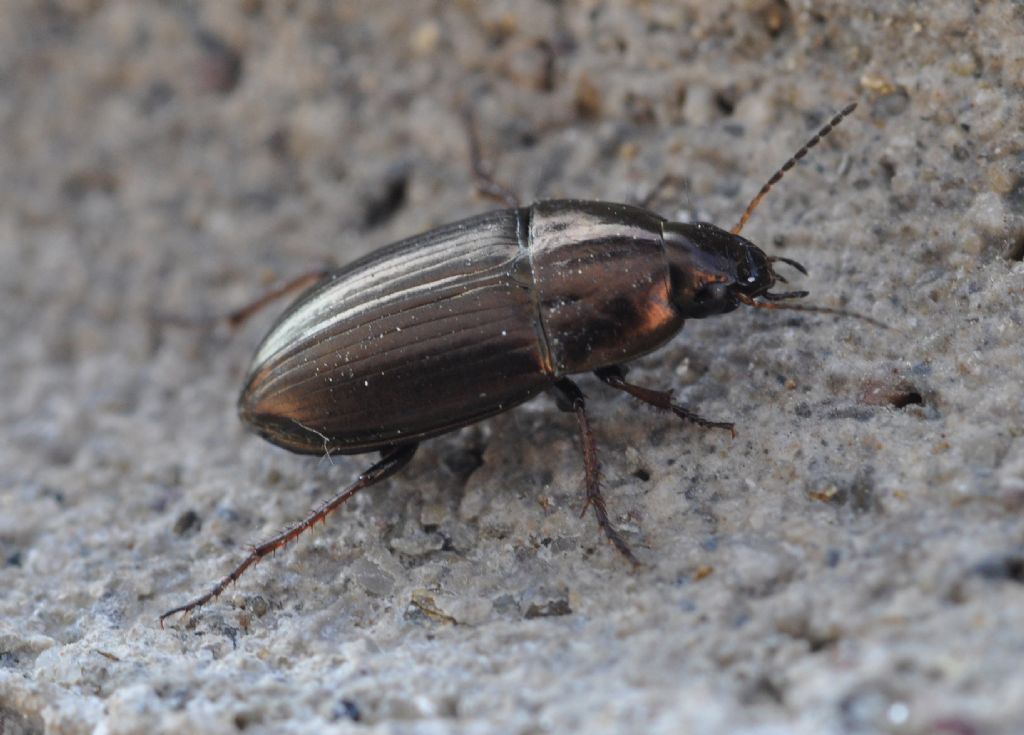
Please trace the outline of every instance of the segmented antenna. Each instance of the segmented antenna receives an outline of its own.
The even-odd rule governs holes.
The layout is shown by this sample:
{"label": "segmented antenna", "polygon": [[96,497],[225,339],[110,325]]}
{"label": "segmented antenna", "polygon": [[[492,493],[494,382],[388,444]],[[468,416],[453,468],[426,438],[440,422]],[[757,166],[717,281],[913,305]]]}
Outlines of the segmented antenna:
{"label": "segmented antenna", "polygon": [[[772,302],[757,302],[752,298],[743,294],[736,294],[737,299],[748,306],[761,309],[784,310],[823,313],[854,318],[884,329],[892,329],[889,325],[857,312],[840,309],[810,305]],[[807,291],[782,294],[771,294],[777,298],[790,298],[807,296]]]}
{"label": "segmented antenna", "polygon": [[731,234],[739,234],[760,202],[772,187],[782,179],[783,175],[799,161],[846,117],[857,107],[857,102],[852,102],[834,117],[822,128],[799,150],[788,160],[782,166],[766,183],[752,200],[738,222],[731,230]]}

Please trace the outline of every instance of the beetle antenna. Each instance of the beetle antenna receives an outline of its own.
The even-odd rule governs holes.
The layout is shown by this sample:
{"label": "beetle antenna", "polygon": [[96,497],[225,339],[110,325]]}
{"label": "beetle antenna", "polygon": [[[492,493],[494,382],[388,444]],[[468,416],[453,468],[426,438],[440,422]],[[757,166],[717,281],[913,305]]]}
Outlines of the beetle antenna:
{"label": "beetle antenna", "polygon": [[[787,310],[822,313],[854,318],[884,329],[892,329],[889,325],[862,314],[851,311],[819,306],[799,304],[784,304],[773,301],[765,302],[759,302],[744,294],[737,293],[736,298],[743,303],[754,308],[780,310]],[[771,294],[776,298],[796,298],[806,296],[808,291],[779,294]],[[765,298],[769,298],[769,294],[764,294]]]}
{"label": "beetle antenna", "polygon": [[783,175],[805,156],[808,152],[826,136],[847,116],[856,108],[858,102],[852,102],[835,116],[822,128],[800,149],[789,159],[783,165],[766,183],[752,200],[736,225],[732,228],[731,233],[735,235],[740,233],[753,212],[770,189],[782,179]]}

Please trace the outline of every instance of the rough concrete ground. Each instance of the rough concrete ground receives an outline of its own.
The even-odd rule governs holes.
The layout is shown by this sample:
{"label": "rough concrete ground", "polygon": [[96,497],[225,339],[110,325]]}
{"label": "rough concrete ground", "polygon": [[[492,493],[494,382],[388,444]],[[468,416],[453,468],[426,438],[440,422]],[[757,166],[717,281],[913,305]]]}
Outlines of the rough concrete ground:
{"label": "rough concrete ground", "polygon": [[[0,731],[7,733],[299,732],[458,733],[1012,733],[1024,731],[1024,263],[1024,8],[1017,2],[497,2],[122,2],[5,0],[0,13],[0,418]],[[610,509],[646,565],[633,572],[579,513],[582,473],[573,420],[545,399],[423,446],[409,470],[356,500],[302,542],[253,571],[214,604],[161,630],[157,614],[204,590],[238,560],[246,543],[265,538],[352,479],[371,458],[308,459],[289,455],[244,432],[233,406],[250,353],[274,314],[263,314],[238,333],[174,328],[155,315],[215,315],[247,302],[276,281],[489,207],[473,195],[457,108],[469,99],[497,172],[528,199],[566,195],[635,201],[665,172],[684,178],[658,202],[663,214],[732,224],[757,187],[828,115],[854,97],[861,108],[767,198],[744,233],[767,250],[806,263],[811,302],[856,310],[893,325],[889,332],[846,318],[744,311],[689,325],[671,345],[635,364],[636,383],[676,387],[680,400],[711,418],[737,421],[736,439],[654,415],[584,377],[604,458]]]}

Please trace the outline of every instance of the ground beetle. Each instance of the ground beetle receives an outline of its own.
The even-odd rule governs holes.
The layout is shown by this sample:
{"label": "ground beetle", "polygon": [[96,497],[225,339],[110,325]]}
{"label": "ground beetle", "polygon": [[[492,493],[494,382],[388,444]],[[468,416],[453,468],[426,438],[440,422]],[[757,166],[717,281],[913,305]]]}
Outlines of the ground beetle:
{"label": "ground beetle", "polygon": [[[317,454],[380,452],[382,458],[348,487],[300,522],[259,546],[211,591],[160,616],[193,610],[214,598],[258,560],[298,537],[359,491],[383,480],[408,464],[421,440],[449,432],[509,409],[549,390],[562,410],[574,413],[581,433],[587,502],[605,535],[626,558],[637,563],[629,547],[610,522],[600,487],[599,462],[582,392],[568,376],[586,372],[648,404],[702,426],[733,431],[733,424],[707,421],[672,401],[672,394],[627,383],[622,365],[662,346],[681,329],[685,320],[727,313],[741,305],[858,315],[828,308],[774,303],[807,295],[807,291],[771,293],[780,277],[771,265],[778,260],[807,273],[795,260],[769,256],[739,234],[750,215],[773,184],[856,106],[855,102],[836,115],[765,184],[729,233],[709,223],[672,223],[643,207],[595,201],[551,200],[520,208],[512,194],[484,173],[470,124],[470,147],[479,189],[507,203],[508,207],[444,226],[388,246],[342,268],[323,274],[277,321],[256,352],[239,404],[241,420],[269,441],[296,453]],[[236,322],[275,297],[311,282],[304,276],[234,315]]]}

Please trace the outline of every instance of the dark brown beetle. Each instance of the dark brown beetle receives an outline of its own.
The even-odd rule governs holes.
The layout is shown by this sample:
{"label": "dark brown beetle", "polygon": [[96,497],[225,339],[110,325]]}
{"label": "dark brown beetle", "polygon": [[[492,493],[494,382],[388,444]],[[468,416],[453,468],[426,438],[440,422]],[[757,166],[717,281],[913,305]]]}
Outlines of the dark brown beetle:
{"label": "dark brown beetle", "polygon": [[383,457],[352,484],[306,518],[256,549],[211,591],[161,616],[192,610],[213,599],[255,562],[299,536],[358,492],[398,471],[410,461],[419,442],[505,411],[547,390],[554,393],[561,409],[575,413],[581,434],[586,478],[586,505],[593,507],[600,527],[617,549],[634,564],[636,559],[608,518],[600,487],[599,463],[582,393],[568,375],[587,372],[644,402],[702,426],[733,430],[733,424],[707,421],[672,401],[671,394],[626,383],[622,365],[666,344],[687,320],[727,313],[741,305],[849,314],[828,308],[771,303],[806,296],[806,292],[770,293],[778,279],[771,263],[781,260],[806,273],[797,262],[767,255],[738,234],[754,209],[773,184],[855,107],[853,103],[837,115],[767,182],[730,233],[708,223],[674,223],[640,207],[595,201],[553,200],[518,208],[508,192],[483,174],[472,138],[474,165],[483,190],[502,197],[512,206],[444,226],[388,246],[323,277],[281,316],[258,349],[238,405],[242,420],[267,440],[291,451],[306,454],[351,454],[379,451]]}

